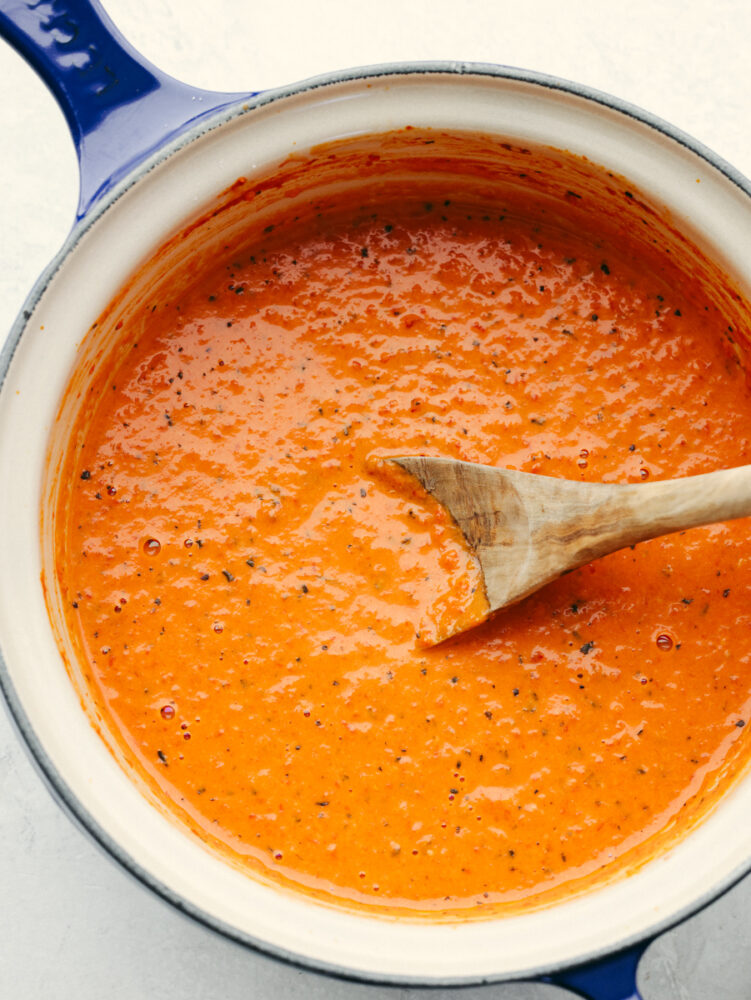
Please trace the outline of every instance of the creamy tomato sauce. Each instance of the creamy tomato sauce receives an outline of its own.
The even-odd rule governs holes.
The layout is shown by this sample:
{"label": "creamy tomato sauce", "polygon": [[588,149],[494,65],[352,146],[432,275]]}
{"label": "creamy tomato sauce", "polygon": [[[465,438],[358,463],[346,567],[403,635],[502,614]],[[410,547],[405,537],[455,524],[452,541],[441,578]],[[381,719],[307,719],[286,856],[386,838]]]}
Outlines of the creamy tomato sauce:
{"label": "creamy tomato sauce", "polygon": [[634,867],[668,844],[707,811],[745,762],[751,697],[751,548],[745,521],[702,528],[642,544],[580,569],[459,639],[425,649],[419,627],[472,601],[479,575],[454,526],[431,499],[374,474],[378,458],[411,453],[446,456],[575,479],[623,483],[693,474],[748,462],[751,396],[724,317],[681,272],[617,234],[584,232],[516,188],[492,203],[464,198],[447,184],[426,194],[408,183],[363,202],[354,195],[336,211],[276,227],[150,303],[149,323],[134,336],[123,323],[119,366],[98,380],[73,432],[59,501],[56,574],[70,634],[104,718],[153,789],[190,828],[251,872],[350,903],[420,912],[486,913],[541,902]]}

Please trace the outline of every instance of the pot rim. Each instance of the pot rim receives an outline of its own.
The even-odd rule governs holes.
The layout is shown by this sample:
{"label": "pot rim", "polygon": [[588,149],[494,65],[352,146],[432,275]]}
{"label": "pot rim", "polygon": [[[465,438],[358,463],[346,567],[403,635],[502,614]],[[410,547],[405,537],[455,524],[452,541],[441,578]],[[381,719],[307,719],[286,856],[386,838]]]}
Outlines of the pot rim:
{"label": "pot rim", "polygon": [[[65,242],[32,288],[0,351],[0,393],[13,358],[30,318],[65,259],[73,252],[85,235],[122,196],[158,166],[206,134],[268,104],[331,86],[376,78],[421,75],[490,77],[557,91],[609,109],[652,129],[698,156],[751,198],[751,180],[699,141],[651,112],[594,88],[540,72],[496,64],[459,61],[385,63],[330,72],[241,99],[189,127],[177,137],[167,141],[103,195],[73,227]],[[516,972],[425,979],[421,976],[356,970],[332,962],[301,955],[262,940],[231,925],[184,898],[137,861],[98,822],[78,799],[44,749],[16,690],[0,646],[0,686],[10,714],[29,756],[62,808],[90,838],[126,872],[181,913],[226,938],[297,968],[321,973],[349,982],[395,986],[445,988],[534,979],[597,962],[648,941],[706,907],[742,879],[751,869],[751,856],[687,905],[623,938],[615,952],[607,945],[587,951],[571,961],[545,963]]]}

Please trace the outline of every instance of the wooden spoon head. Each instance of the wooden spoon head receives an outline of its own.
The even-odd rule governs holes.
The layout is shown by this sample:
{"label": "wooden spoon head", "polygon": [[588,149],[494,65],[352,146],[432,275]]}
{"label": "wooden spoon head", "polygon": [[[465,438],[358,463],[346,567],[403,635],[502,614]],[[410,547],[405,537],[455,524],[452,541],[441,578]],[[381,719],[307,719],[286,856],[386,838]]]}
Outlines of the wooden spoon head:
{"label": "wooden spoon head", "polygon": [[527,582],[527,572],[531,554],[531,535],[524,488],[520,491],[518,477],[535,479],[539,477],[456,460],[407,455],[392,460],[417,479],[428,493],[432,495],[446,508],[462,531],[465,539],[477,558],[482,574],[489,613],[513,602],[530,592]]}
{"label": "wooden spoon head", "polygon": [[452,516],[477,559],[482,575],[487,605],[483,614],[468,615],[458,608],[453,627],[443,627],[441,640],[480,623],[493,612],[520,600],[567,571],[615,547],[590,543],[599,534],[591,532],[593,510],[602,510],[601,501],[607,499],[613,487],[571,481],[443,458],[403,456],[391,460],[417,479],[426,491],[435,497]]}

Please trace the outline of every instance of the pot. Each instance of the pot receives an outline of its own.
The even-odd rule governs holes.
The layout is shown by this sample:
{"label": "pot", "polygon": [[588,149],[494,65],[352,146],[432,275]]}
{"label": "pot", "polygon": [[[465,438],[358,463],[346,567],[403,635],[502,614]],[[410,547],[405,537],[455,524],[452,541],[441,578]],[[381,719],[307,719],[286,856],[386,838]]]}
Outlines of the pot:
{"label": "pot", "polygon": [[751,780],[736,785],[716,811],[674,849],[630,876],[595,891],[541,910],[492,921],[426,925],[344,912],[256,882],[231,869],[182,833],[142,796],[93,730],[60,655],[40,584],[39,501],[51,430],[83,336],[151,251],[240,176],[261,176],[287,157],[331,140],[411,126],[472,131],[570,151],[627,177],[744,290],[751,288],[751,266],[746,251],[751,189],[746,180],[686,135],[618,100],[560,80],[496,66],[449,63],[380,66],[341,72],[261,94],[216,94],[179,85],[139,57],[115,30],[97,4],[82,0],[50,5],[0,0],[0,32],[25,55],[55,93],[71,128],[82,168],[78,219],[64,246],[36,284],[0,355],[0,467],[13,470],[13,490],[0,496],[0,514],[15,530],[5,533],[0,551],[0,682],[23,738],[58,799],[106,851],[138,879],[177,908],[234,940],[290,962],[363,981],[423,985],[454,985],[539,977],[613,1000],[636,996],[634,971],[645,943],[729,887],[751,868]]}

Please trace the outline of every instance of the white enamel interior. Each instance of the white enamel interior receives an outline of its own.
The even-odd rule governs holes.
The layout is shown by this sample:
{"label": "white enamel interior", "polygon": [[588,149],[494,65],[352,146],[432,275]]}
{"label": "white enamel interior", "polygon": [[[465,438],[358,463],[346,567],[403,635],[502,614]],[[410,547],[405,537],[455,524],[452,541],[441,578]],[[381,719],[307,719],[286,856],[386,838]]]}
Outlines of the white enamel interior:
{"label": "white enamel interior", "polygon": [[529,82],[482,74],[416,73],[343,81],[293,94],[239,116],[187,144],[129,188],[107,209],[65,258],[36,305],[9,368],[0,399],[0,520],[6,527],[0,538],[0,642],[16,710],[33,730],[32,742],[105,839],[149,880],[233,934],[318,966],[333,967],[367,977],[428,982],[467,981],[516,976],[603,953],[681,915],[742,871],[751,856],[751,780],[737,785],[718,810],[679,846],[635,874],[588,895],[525,915],[484,922],[429,924],[355,915],[261,884],[222,863],[147,802],[124,774],[91,726],[70,683],[49,626],[40,579],[39,508],[43,466],[50,429],[82,336],[143,258],[185,219],[241,175],[250,176],[283,158],[291,150],[304,150],[323,140],[414,125],[488,132],[572,151],[624,174],[656,203],[666,205],[747,288],[751,287],[751,200],[738,186],[687,148],[640,121],[572,93]]}

